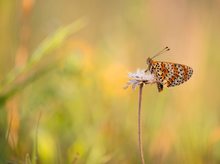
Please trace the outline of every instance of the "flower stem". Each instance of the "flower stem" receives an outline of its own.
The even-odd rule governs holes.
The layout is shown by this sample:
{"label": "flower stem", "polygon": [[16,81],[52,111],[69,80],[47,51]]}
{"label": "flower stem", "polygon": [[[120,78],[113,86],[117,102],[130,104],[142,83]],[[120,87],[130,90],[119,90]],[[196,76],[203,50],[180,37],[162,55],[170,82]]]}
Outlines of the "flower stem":
{"label": "flower stem", "polygon": [[142,164],[145,164],[144,156],[143,151],[142,134],[142,130],[141,117],[141,111],[142,97],[143,83],[140,84],[139,93],[139,98],[138,113],[138,138],[139,148],[141,160]]}

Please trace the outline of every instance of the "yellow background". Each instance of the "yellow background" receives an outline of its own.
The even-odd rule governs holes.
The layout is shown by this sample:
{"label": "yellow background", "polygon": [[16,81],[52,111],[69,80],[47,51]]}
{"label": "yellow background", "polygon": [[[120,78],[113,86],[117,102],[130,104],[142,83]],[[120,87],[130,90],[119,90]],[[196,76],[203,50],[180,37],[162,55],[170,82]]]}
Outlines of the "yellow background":
{"label": "yellow background", "polygon": [[185,164],[214,163],[220,163],[220,72],[220,30],[220,0],[196,0],[192,1],[182,0],[155,1],[133,0],[72,0],[0,0],[0,106],[0,163],[5,163],[9,161],[24,163],[53,163],[124,164],[140,163],[137,138],[137,121],[138,91],[124,90],[123,87],[127,81],[127,72],[135,72],[137,68],[147,68],[145,60],[166,46],[170,47],[171,51],[156,58],[156,60],[173,62],[187,65],[193,68],[194,72],[192,78],[182,85],[172,88],[164,88],[163,93],[158,93],[155,85],[144,86],[142,107],[144,154],[147,163],[181,163]]}

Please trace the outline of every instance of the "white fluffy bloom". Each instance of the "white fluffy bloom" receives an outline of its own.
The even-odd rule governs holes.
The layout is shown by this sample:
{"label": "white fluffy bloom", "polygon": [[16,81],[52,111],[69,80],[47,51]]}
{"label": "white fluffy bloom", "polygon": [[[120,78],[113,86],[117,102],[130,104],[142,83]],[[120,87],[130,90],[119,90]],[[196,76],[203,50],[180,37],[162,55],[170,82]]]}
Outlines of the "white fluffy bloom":
{"label": "white fluffy bloom", "polygon": [[124,88],[126,89],[127,88],[130,86],[131,86],[133,90],[139,85],[142,84],[152,84],[156,82],[155,76],[148,71],[146,73],[145,70],[140,70],[139,68],[136,72],[132,73],[128,73],[128,76],[129,80]]}

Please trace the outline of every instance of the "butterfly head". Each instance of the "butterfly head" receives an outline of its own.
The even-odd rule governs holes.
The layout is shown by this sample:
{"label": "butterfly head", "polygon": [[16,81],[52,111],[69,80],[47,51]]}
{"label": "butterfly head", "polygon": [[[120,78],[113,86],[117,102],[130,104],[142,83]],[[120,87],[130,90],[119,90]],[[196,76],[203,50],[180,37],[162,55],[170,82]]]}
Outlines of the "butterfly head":
{"label": "butterfly head", "polygon": [[146,63],[148,66],[149,67],[150,67],[153,61],[149,56],[146,61]]}
{"label": "butterfly head", "polygon": [[149,64],[153,61],[152,60],[149,56],[146,61],[146,64],[149,65],[151,65]]}
{"label": "butterfly head", "polygon": [[153,61],[152,59],[160,55],[165,52],[171,50],[167,47],[165,47],[165,48],[156,54],[152,57],[150,58],[149,56],[146,61],[146,62],[148,66],[148,70],[151,70],[151,68]]}
{"label": "butterfly head", "polygon": [[153,61],[152,58],[148,57],[146,61],[146,63],[148,66],[147,70],[145,71],[149,70],[151,73],[152,69],[152,65]]}

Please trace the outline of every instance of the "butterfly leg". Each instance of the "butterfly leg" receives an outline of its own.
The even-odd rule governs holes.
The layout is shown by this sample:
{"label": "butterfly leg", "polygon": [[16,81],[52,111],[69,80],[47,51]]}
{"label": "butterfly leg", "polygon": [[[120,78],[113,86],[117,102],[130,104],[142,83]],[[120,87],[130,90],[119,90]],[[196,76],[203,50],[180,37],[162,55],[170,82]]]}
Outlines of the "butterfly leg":
{"label": "butterfly leg", "polygon": [[158,82],[157,83],[157,87],[159,92],[161,92],[163,89],[163,84],[162,84]]}

